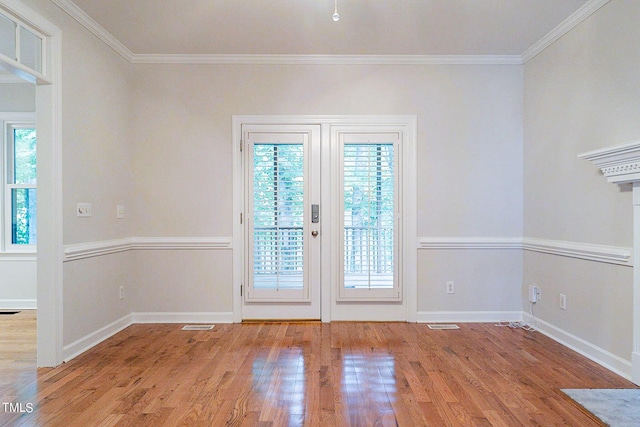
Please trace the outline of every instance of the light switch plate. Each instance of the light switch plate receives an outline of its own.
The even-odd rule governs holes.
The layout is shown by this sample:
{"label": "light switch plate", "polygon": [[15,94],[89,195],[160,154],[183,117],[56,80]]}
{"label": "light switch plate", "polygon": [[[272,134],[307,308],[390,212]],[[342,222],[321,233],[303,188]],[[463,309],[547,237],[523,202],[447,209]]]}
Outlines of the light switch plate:
{"label": "light switch plate", "polygon": [[125,209],[124,205],[117,205],[117,219],[123,219],[125,216]]}

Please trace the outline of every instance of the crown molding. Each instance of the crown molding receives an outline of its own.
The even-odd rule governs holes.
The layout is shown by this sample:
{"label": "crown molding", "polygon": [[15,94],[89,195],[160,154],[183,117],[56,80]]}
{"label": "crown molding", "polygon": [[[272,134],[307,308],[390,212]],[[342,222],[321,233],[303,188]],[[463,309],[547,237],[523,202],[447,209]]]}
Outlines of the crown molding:
{"label": "crown molding", "polygon": [[603,6],[611,0],[590,0],[579,9],[541,39],[525,51],[521,56],[522,63],[525,64],[547,48],[578,25],[584,21]]}
{"label": "crown molding", "polygon": [[50,0],[127,61],[134,64],[183,64],[240,65],[522,65],[522,57],[518,55],[310,55],[304,54],[282,55],[238,54],[234,55],[220,54],[135,54],[121,42],[70,0]]}
{"label": "crown molding", "polygon": [[522,65],[521,55],[311,55],[305,54],[283,55],[268,55],[246,54],[237,55],[215,54],[198,55],[194,54],[134,54],[131,62],[137,64],[212,64],[217,65],[221,64],[244,65],[496,65]]}
{"label": "crown molding", "polygon": [[134,55],[132,51],[94,20],[75,4],[70,0],[50,0],[74,19],[97,37],[122,57],[131,63]]}
{"label": "crown molding", "polygon": [[521,55],[308,55],[304,54],[284,55],[240,54],[233,55],[221,54],[135,54],[116,38],[70,0],[50,0],[130,63],[137,64],[175,64],[282,65],[521,65],[529,61],[602,7],[611,0],[590,0],[573,14],[532,46]]}

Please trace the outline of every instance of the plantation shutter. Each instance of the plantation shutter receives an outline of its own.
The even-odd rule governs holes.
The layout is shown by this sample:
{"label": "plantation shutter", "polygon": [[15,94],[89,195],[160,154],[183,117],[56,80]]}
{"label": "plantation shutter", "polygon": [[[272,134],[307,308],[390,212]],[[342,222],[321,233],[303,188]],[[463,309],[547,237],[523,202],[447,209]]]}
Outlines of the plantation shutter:
{"label": "plantation shutter", "polygon": [[394,153],[395,147],[393,143],[345,143],[343,149],[343,181],[344,231],[343,236],[344,276],[344,289],[387,289],[394,288],[395,266],[395,211],[396,191]]}
{"label": "plantation shutter", "polygon": [[303,144],[257,143],[253,145],[253,285],[255,289],[302,289],[304,285],[304,151]]}

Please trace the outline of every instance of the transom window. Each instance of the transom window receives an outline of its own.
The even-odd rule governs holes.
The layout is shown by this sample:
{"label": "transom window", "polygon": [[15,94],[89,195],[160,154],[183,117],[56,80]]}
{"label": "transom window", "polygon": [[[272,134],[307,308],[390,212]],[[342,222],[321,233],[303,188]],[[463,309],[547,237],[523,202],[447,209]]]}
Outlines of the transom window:
{"label": "transom window", "polygon": [[43,62],[42,58],[43,48],[43,37],[17,20],[7,15],[0,11],[0,55],[18,63],[38,73],[43,73]]}

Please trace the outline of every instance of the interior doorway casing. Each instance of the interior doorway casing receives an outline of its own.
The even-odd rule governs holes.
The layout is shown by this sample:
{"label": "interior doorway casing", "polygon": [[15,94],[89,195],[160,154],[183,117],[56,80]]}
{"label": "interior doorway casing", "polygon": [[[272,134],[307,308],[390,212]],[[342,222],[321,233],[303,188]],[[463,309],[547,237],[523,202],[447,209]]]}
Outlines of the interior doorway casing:
{"label": "interior doorway casing", "polygon": [[[416,146],[416,116],[395,115],[375,116],[302,116],[240,115],[232,117],[233,170],[234,177],[233,188],[234,199],[233,244],[233,322],[242,322],[242,299],[241,295],[245,268],[245,228],[240,219],[244,213],[244,174],[241,158],[242,124],[263,125],[320,125],[321,135],[322,158],[329,163],[332,151],[327,149],[332,143],[332,131],[337,128],[368,129],[395,128],[400,130],[404,136],[402,160],[404,178],[401,190],[403,194],[400,210],[402,218],[402,241],[400,266],[403,288],[403,301],[400,306],[401,313],[396,313],[394,318],[361,318],[361,314],[355,314],[354,318],[344,317],[349,310],[337,311],[335,302],[337,290],[335,286],[324,286],[321,298],[321,321],[328,322],[335,320],[395,320],[400,319],[415,323],[417,316],[417,254],[416,237],[417,233]],[[334,195],[324,190],[321,196],[321,205],[329,206]],[[321,251],[323,259],[331,259],[333,248],[323,244]],[[323,234],[333,234],[332,224],[324,222]],[[352,308],[357,309],[358,305],[353,303]],[[369,312],[369,316],[376,315]]]}
{"label": "interior doorway casing", "polygon": [[61,45],[62,31],[33,10],[17,0],[0,0],[0,7],[19,20],[36,30],[44,36],[43,45],[44,58],[42,74],[35,73],[17,63],[0,60],[3,67],[27,81],[36,84],[36,123],[38,135],[37,169],[38,173],[38,237],[37,260],[37,298],[38,304],[37,325],[37,366],[42,367],[52,367],[62,363],[63,336],[62,261],[62,157],[61,148],[62,134]]}

